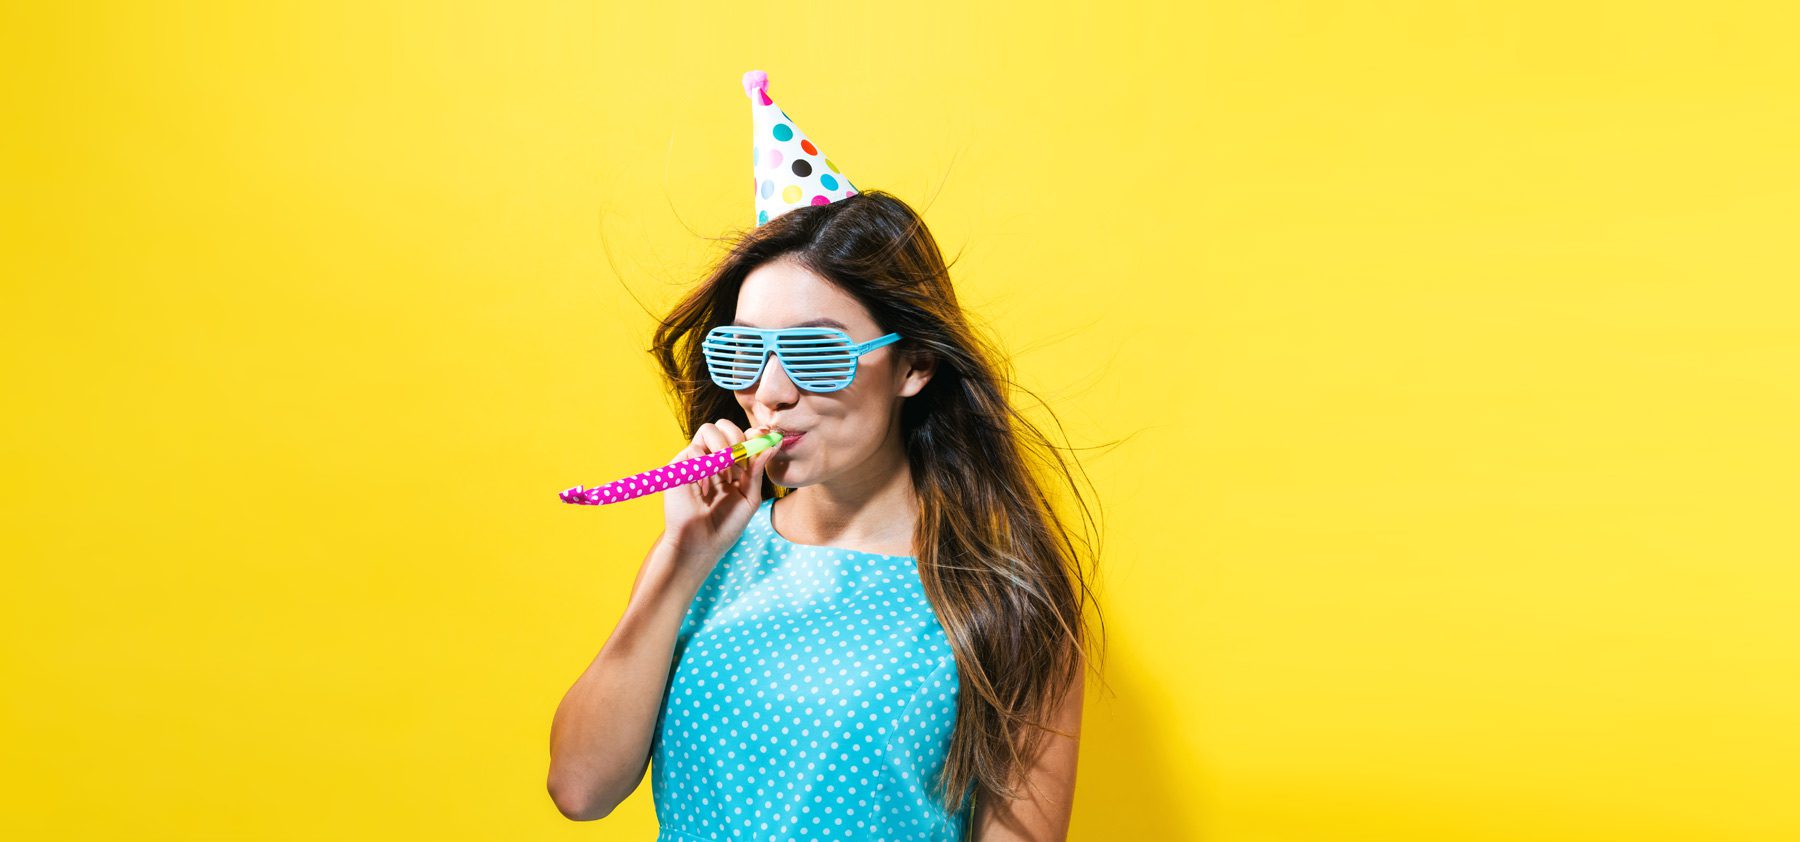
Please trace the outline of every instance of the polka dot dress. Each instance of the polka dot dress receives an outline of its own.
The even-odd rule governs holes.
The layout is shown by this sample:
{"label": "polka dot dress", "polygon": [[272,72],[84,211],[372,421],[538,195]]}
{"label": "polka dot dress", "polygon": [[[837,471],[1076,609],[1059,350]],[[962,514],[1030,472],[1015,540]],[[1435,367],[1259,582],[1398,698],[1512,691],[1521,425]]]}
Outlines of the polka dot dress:
{"label": "polka dot dress", "polygon": [[922,588],[915,558],[791,543],[773,530],[771,499],[763,502],[740,537],[697,592],[678,633],[671,676],[652,741],[652,786],[661,842],[750,839],[964,840],[972,792],[952,816],[929,794],[948,750],[958,695],[958,675],[948,640]]}

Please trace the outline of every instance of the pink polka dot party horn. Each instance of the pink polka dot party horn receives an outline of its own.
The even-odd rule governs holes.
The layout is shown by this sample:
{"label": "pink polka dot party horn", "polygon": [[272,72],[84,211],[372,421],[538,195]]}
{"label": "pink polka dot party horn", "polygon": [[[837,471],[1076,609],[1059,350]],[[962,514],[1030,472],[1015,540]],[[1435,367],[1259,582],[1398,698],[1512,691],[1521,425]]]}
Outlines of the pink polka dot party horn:
{"label": "pink polka dot party horn", "polygon": [[747,461],[762,451],[779,446],[784,436],[779,430],[773,430],[763,435],[754,437],[722,450],[683,460],[592,488],[579,485],[559,493],[560,499],[567,503],[585,505],[603,505],[632,499],[701,480],[720,473],[740,461]]}

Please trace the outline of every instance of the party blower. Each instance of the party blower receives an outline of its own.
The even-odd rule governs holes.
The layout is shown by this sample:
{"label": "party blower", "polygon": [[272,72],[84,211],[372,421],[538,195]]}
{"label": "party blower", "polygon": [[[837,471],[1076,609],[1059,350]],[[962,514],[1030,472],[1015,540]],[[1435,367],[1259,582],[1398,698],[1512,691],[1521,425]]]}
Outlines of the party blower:
{"label": "party blower", "polygon": [[780,445],[784,437],[778,429],[747,439],[729,448],[676,462],[592,488],[579,485],[561,492],[558,496],[566,503],[585,505],[604,505],[632,499],[698,481],[722,472],[740,461],[747,461],[763,451]]}

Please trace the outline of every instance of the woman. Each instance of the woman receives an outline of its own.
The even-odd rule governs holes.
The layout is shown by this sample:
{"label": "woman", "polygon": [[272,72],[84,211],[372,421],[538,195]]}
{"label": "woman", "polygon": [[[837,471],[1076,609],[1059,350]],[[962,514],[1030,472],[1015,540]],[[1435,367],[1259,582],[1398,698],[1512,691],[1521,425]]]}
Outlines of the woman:
{"label": "woman", "polygon": [[[729,472],[663,493],[666,523],[637,576],[626,611],[598,656],[564,698],[553,721],[549,792],[566,816],[583,821],[603,817],[635,790],[653,758],[655,806],[665,841],[712,838],[1065,839],[1072,805],[1085,665],[1087,586],[1077,554],[1035,468],[1075,485],[1058,450],[1009,405],[1006,373],[960,311],[943,257],[919,215],[896,197],[874,190],[786,214],[745,235],[705,282],[664,319],[651,348],[679,399],[692,440],[672,461],[713,452],[776,428],[785,441]],[[854,344],[855,364],[813,365],[810,354]]]}

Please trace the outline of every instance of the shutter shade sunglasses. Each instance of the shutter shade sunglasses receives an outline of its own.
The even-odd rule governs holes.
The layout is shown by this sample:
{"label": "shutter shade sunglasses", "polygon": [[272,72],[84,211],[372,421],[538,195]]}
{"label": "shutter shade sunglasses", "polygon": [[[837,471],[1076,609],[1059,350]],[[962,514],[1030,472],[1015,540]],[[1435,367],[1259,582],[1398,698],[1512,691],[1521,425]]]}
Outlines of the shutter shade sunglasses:
{"label": "shutter shade sunglasses", "polygon": [[872,350],[899,341],[900,333],[890,333],[864,343],[855,343],[845,331],[827,327],[805,327],[770,329],[723,325],[709,331],[702,343],[702,349],[711,379],[722,388],[733,391],[747,388],[758,380],[772,351],[781,362],[784,372],[798,387],[814,393],[832,392],[845,388],[853,382],[861,356]]}

